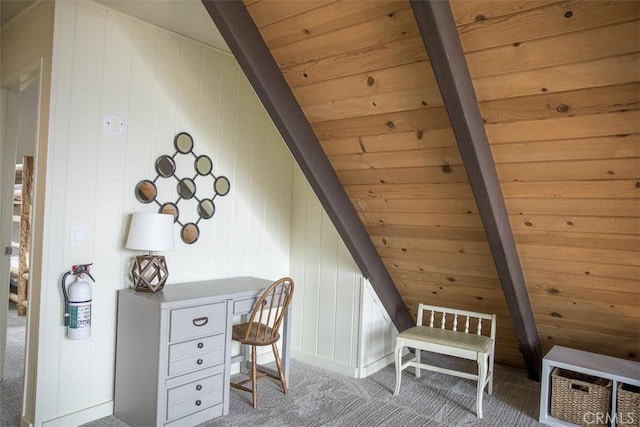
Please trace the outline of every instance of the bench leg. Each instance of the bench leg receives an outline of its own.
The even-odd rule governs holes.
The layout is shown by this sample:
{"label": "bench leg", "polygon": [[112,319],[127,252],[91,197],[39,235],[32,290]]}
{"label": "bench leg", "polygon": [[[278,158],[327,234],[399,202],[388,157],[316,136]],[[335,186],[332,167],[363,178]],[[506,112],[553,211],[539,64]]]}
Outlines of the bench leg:
{"label": "bench leg", "polygon": [[483,418],[482,405],[482,401],[484,389],[485,382],[487,377],[488,359],[487,354],[478,354],[478,362],[477,397],[476,405],[477,411],[477,418]]}
{"label": "bench leg", "polygon": [[489,356],[489,360],[488,373],[489,376],[488,391],[489,394],[493,394],[493,384],[494,364],[494,351],[493,349]]}
{"label": "bench leg", "polygon": [[403,346],[402,342],[398,341],[394,350],[395,356],[396,383],[395,388],[393,395],[396,396],[398,395],[400,388],[401,381],[402,363],[402,354]]}

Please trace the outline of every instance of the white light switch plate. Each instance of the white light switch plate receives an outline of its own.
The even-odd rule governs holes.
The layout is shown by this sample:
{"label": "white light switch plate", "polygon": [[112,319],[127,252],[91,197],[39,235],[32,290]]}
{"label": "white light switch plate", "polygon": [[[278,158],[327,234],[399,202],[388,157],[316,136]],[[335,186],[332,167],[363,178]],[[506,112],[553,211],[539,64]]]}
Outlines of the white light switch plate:
{"label": "white light switch plate", "polygon": [[80,247],[84,246],[85,236],[85,226],[80,224],[78,225],[71,225],[70,230],[70,246],[75,247]]}

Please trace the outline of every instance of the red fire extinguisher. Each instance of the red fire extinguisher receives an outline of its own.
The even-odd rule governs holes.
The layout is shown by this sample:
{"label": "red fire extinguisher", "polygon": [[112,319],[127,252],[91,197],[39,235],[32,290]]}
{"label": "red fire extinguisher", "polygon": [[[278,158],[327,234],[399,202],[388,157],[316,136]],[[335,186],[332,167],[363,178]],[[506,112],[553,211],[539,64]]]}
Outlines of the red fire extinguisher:
{"label": "red fire extinguisher", "polygon": [[[63,275],[61,286],[64,298],[65,307],[64,314],[64,324],[67,329],[67,337],[71,339],[81,339],[88,338],[91,333],[91,314],[92,292],[88,278],[95,282],[89,271],[91,264],[72,265],[72,269]],[[76,280],[69,285],[68,290],[65,284],[66,278],[71,274],[76,275]]]}

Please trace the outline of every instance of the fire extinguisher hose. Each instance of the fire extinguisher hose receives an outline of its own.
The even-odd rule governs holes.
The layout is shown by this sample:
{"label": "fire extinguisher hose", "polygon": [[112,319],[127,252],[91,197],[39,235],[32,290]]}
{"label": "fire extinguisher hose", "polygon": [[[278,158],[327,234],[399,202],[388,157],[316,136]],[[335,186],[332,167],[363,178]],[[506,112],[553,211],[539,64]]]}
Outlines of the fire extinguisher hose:
{"label": "fire extinguisher hose", "polygon": [[65,287],[65,282],[68,275],[69,275],[73,272],[69,271],[64,274],[61,282],[61,286],[64,299],[64,325],[65,327],[69,325],[69,315],[70,317],[69,303],[66,286]]}

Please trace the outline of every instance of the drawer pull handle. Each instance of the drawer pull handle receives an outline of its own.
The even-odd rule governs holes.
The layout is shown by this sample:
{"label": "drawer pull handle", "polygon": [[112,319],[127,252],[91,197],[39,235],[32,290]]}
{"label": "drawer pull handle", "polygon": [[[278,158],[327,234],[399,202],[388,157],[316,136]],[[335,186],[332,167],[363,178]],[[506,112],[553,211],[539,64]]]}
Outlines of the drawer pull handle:
{"label": "drawer pull handle", "polygon": [[202,402],[200,401],[202,400],[196,400],[195,404],[196,406],[200,406]]}
{"label": "drawer pull handle", "polygon": [[198,391],[202,390],[202,385],[198,384],[196,387],[197,392]]}
{"label": "drawer pull handle", "polygon": [[203,359],[197,359],[197,363],[198,365],[202,365],[203,361]]}
{"label": "drawer pull handle", "polygon": [[201,342],[197,344],[197,347],[200,349],[202,349],[204,346],[205,345]]}
{"label": "drawer pull handle", "polygon": [[199,327],[206,325],[208,322],[208,317],[205,316],[205,317],[196,318],[192,320],[192,322],[194,326]]}

